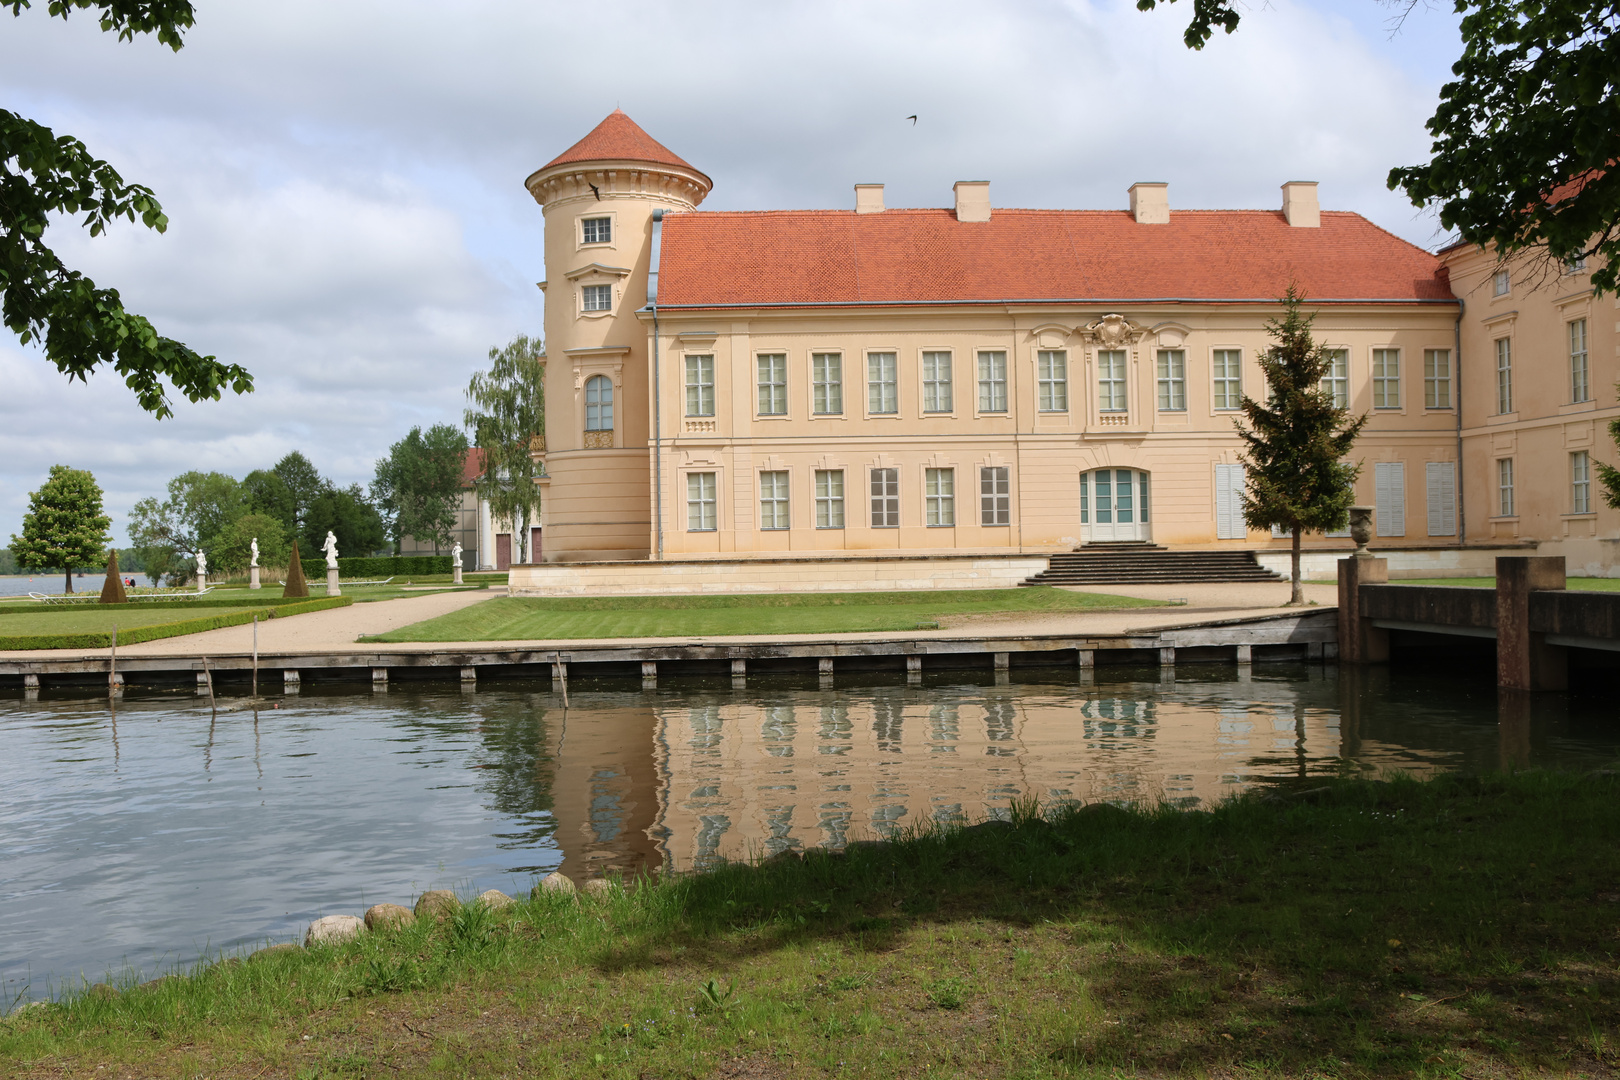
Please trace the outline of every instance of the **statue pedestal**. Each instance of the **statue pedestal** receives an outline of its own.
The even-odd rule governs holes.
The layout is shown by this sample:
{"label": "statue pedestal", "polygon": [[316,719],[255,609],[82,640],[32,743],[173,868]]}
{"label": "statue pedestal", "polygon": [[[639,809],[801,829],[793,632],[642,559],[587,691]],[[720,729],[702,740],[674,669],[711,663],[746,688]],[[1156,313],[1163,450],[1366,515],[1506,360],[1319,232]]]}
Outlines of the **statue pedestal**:
{"label": "statue pedestal", "polygon": [[458,564],[453,567],[453,584],[459,585],[464,584],[463,577],[463,568]]}
{"label": "statue pedestal", "polygon": [[327,596],[341,596],[341,591],[339,581],[339,571],[335,568],[329,568],[327,571]]}
{"label": "statue pedestal", "polygon": [[260,567],[253,565],[250,569],[250,581],[249,588],[256,590],[261,588],[260,577]]}
{"label": "statue pedestal", "polygon": [[205,573],[198,575],[197,589],[198,593],[204,592],[207,588],[207,578]]}

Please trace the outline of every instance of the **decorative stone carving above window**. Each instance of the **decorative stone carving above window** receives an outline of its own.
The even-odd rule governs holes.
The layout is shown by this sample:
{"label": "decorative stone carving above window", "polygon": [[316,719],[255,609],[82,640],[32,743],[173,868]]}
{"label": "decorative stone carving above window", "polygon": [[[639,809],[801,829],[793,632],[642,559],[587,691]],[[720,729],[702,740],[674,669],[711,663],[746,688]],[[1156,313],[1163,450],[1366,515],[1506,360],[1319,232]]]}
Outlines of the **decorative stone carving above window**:
{"label": "decorative stone carving above window", "polygon": [[1109,314],[1098,320],[1083,327],[1080,332],[1082,339],[1090,346],[1111,349],[1137,345],[1146,333],[1144,328],[1137,326],[1121,315]]}
{"label": "decorative stone carving above window", "polygon": [[584,432],[584,449],[612,449],[614,442],[614,430],[594,430]]}

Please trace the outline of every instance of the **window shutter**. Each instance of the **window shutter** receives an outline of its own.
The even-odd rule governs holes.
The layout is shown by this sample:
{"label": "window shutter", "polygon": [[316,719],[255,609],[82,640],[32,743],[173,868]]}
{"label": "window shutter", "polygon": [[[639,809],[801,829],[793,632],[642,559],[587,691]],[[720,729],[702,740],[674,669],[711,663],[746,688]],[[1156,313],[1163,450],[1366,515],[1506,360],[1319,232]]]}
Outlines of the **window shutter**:
{"label": "window shutter", "polygon": [[1428,536],[1456,536],[1455,479],[1455,465],[1450,462],[1428,462],[1426,468]]}
{"label": "window shutter", "polygon": [[1247,533],[1243,522],[1241,496],[1244,480],[1244,471],[1242,465],[1216,464],[1216,517],[1217,539],[1241,539],[1246,537]]}
{"label": "window shutter", "polygon": [[1382,462],[1375,465],[1375,501],[1377,518],[1376,532],[1379,537],[1405,537],[1404,509],[1405,505],[1404,462]]}

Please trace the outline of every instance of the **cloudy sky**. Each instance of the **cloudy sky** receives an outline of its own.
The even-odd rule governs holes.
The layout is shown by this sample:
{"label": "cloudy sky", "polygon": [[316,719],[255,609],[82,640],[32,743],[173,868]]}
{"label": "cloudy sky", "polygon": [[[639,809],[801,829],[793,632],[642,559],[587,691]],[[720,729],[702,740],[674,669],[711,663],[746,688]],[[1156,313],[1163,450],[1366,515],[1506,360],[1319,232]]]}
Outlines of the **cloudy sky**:
{"label": "cloudy sky", "polygon": [[154,187],[172,223],[162,236],[128,224],[95,241],[70,221],[47,234],[59,252],[170,335],[254,372],[255,393],[196,405],[177,399],[173,420],[153,421],[111,374],[72,384],[12,337],[0,338],[0,544],[19,528],[28,496],[55,462],[93,470],[104,487],[120,541],[129,506],[191,467],[242,475],[299,448],[337,482],[369,481],[375,460],[413,425],[460,421],[463,388],[492,345],[541,329],[541,215],[521,181],[618,107],[716,181],[705,209],[852,207],[854,182],[886,182],[889,206],[949,206],[955,179],[990,179],[996,206],[1123,208],[1132,181],[1168,180],[1173,208],[1277,207],[1283,180],[1318,179],[1324,207],[1357,210],[1416,244],[1437,246],[1437,223],[1383,188],[1388,168],[1426,158],[1424,125],[1460,46],[1449,6],[1419,6],[1392,37],[1389,7],[1376,0],[1251,2],[1239,32],[1191,53],[1179,41],[1192,0],[1143,15],[1130,0],[1015,2],[682,3],[550,4],[518,0],[204,0],[180,54],[147,39],[121,44],[82,12],[64,24],[39,0],[18,18],[0,10],[0,105],[80,138],[128,178]]}

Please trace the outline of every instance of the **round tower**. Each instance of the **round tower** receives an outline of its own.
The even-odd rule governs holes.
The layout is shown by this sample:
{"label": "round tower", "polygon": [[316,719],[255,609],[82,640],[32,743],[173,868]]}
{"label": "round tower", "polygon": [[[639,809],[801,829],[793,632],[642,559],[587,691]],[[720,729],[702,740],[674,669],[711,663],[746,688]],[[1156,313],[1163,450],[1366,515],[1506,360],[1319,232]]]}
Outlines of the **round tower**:
{"label": "round tower", "polygon": [[689,211],[698,206],[712,187],[710,179],[648,135],[617,108],[585,137],[524,181],[544,213],[546,392],[545,454],[549,483],[544,499],[543,561],[645,559],[651,546],[648,330],[635,313],[646,306],[654,210]]}

